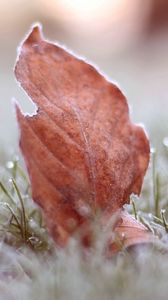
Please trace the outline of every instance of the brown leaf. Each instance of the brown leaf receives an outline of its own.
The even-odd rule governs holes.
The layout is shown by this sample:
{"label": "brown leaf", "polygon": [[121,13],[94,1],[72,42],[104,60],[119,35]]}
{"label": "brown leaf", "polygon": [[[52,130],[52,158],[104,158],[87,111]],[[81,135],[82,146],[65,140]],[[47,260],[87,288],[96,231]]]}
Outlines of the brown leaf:
{"label": "brown leaf", "polygon": [[117,219],[117,223],[114,229],[115,237],[110,246],[110,253],[113,252],[118,251],[124,248],[127,248],[131,246],[140,244],[153,243],[157,241],[157,240],[142,223],[139,222],[124,210],[122,210],[119,214]]}
{"label": "brown leaf", "polygon": [[105,79],[95,68],[84,61],[77,58],[60,47],[43,40],[39,27],[35,27],[22,45],[15,70],[16,77],[24,89],[38,107],[37,114],[31,117],[24,116],[17,107],[17,116],[20,128],[20,146],[26,162],[32,185],[33,199],[43,208],[48,226],[56,241],[61,244],[65,243],[69,235],[82,224],[94,217],[97,212],[112,214],[129,201],[129,197],[131,193],[139,194],[144,176],[149,162],[149,143],[142,128],[131,123],[129,116],[127,101],[117,86]]}

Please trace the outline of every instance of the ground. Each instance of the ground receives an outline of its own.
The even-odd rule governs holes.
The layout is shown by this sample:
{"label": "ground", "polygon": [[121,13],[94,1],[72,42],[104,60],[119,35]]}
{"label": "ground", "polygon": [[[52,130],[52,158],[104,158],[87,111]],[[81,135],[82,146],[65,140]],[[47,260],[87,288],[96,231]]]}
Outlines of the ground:
{"label": "ground", "polygon": [[165,209],[167,205],[167,179],[163,167],[164,166],[166,170],[167,156],[167,149],[165,145],[162,154],[158,155],[152,150],[150,166],[144,184],[142,194],[139,200],[136,196],[131,196],[131,204],[125,208],[142,222],[154,234],[158,237],[158,244],[154,245],[134,247],[131,249],[123,249],[117,254],[107,259],[104,253],[106,240],[96,226],[94,247],[90,251],[86,252],[81,249],[77,239],[72,238],[65,249],[59,249],[54,243],[47,232],[40,209],[34,204],[31,198],[31,191],[28,179],[20,165],[18,158],[2,163],[0,171],[1,177],[1,186],[0,199],[1,203],[0,218],[1,241],[0,260],[0,299],[24,300],[31,299],[53,299],[90,299],[94,300],[109,299],[163,299],[167,299],[168,289],[167,283],[168,269],[167,251],[168,247],[168,238],[167,234],[168,228],[166,220],[167,216]]}

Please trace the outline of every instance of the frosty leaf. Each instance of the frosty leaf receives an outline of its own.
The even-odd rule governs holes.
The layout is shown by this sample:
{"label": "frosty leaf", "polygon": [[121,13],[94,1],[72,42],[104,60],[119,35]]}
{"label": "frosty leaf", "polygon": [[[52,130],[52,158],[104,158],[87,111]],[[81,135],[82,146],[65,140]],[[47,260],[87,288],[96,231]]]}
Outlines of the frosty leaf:
{"label": "frosty leaf", "polygon": [[131,123],[129,116],[127,101],[117,86],[105,79],[93,66],[74,56],[59,46],[48,42],[43,39],[39,27],[34,27],[32,31],[22,45],[15,70],[16,78],[38,108],[37,114],[31,117],[23,115],[17,106],[17,116],[20,129],[20,146],[24,156],[30,177],[32,186],[33,199],[43,208],[48,226],[57,243],[64,243],[72,232],[82,224],[86,222],[98,212],[112,214],[128,202],[131,193],[139,194],[141,189],[142,181],[148,165],[149,157],[149,143],[142,128]]}
{"label": "frosty leaf", "polygon": [[142,223],[139,222],[129,214],[126,211],[122,210],[118,217],[117,222],[117,223],[114,229],[115,237],[114,241],[112,242],[111,249],[113,251],[109,251],[112,252],[117,251],[121,249],[130,247],[135,245],[158,242],[157,241],[157,240]]}

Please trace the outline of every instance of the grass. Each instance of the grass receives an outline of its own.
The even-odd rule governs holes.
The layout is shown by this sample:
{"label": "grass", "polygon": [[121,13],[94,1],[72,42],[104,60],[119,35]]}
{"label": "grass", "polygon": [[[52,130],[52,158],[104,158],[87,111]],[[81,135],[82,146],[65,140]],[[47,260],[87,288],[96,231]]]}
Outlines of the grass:
{"label": "grass", "polygon": [[31,191],[29,181],[16,158],[3,164],[0,168],[0,269],[0,299],[7,300],[21,299],[26,300],[47,299],[51,300],[58,299],[83,300],[134,299],[167,299],[168,289],[167,283],[168,273],[168,261],[167,257],[168,241],[168,195],[167,191],[168,187],[167,167],[168,163],[168,149],[166,145],[159,154],[152,150],[150,166],[144,184],[140,199],[133,195],[131,197],[131,204],[125,208],[148,228],[160,240],[160,247],[143,246],[130,250],[122,249],[118,255],[108,260],[104,255],[104,249],[106,241],[103,233],[96,227],[94,247],[87,253],[82,251],[77,239],[71,239],[66,249],[59,249],[53,242],[47,232],[41,212],[31,199]]}
{"label": "grass", "polygon": [[41,210],[37,207],[36,207],[31,198],[30,184],[25,174],[18,164],[18,160],[14,160],[12,161],[8,161],[6,165],[3,169],[3,177],[0,182],[0,229],[1,239],[6,243],[15,247],[18,248],[26,245],[35,251],[48,251],[51,247],[51,242],[46,230],[42,216]]}
{"label": "grass", "polygon": [[164,154],[157,155],[156,151],[152,148],[151,155],[151,160],[145,184],[144,184],[142,192],[140,199],[133,195],[132,194],[131,201],[132,207],[130,208],[128,207],[129,212],[134,215],[135,219],[139,220],[141,222],[154,234],[159,237],[160,240],[164,239],[165,235],[168,231],[168,224],[167,220],[168,216],[168,209],[167,211],[168,205],[168,175],[167,171],[168,161],[168,150],[166,145]]}

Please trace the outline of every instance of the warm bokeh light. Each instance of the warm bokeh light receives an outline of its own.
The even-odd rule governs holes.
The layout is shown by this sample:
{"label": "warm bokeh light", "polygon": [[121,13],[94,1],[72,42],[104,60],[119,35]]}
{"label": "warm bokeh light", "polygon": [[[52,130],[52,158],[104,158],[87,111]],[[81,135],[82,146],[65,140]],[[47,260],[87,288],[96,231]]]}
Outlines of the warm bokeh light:
{"label": "warm bokeh light", "polygon": [[[68,0],[52,0],[48,1],[44,0],[39,0],[39,7],[45,7],[45,14],[55,22],[62,25],[62,27],[71,37],[76,39],[78,45],[79,51],[86,48],[86,43],[88,43],[87,49],[94,39],[94,43],[91,47],[94,53],[96,49],[97,56],[103,53],[107,55],[112,51],[118,51],[118,49],[124,49],[125,45],[130,44],[130,40],[135,39],[143,29],[145,23],[147,2],[148,4],[150,0],[146,0],[146,4],[143,8],[140,0]],[[111,41],[115,41],[115,46],[111,47]]]}
{"label": "warm bokeh light", "polygon": [[73,17],[74,17],[81,20],[81,18],[86,21],[87,20],[88,21],[92,20],[93,21],[99,17],[105,14],[106,15],[110,13],[111,15],[111,11],[115,11],[115,13],[116,13],[118,9],[122,6],[125,1],[126,0],[91,0],[93,1],[87,0],[72,0],[74,1],[68,0],[59,0],[58,2],[57,0],[57,4],[66,14],[66,11],[70,13],[72,18]]}
{"label": "warm bokeh light", "polygon": [[[41,0],[45,6],[47,11],[49,12],[50,16],[59,18],[62,22],[74,25],[78,25],[82,30],[87,30],[87,27],[90,25],[89,31],[93,31],[101,29],[107,27],[109,23],[114,23],[118,21],[121,17],[134,9],[135,5],[133,5],[133,1],[131,0],[132,4],[128,6],[128,0],[69,0],[50,0],[52,1]],[[73,29],[76,30],[76,28]]]}

